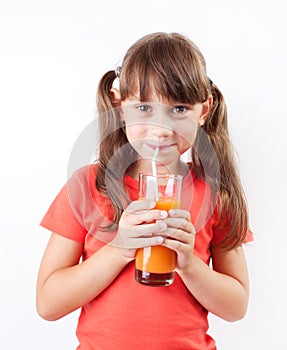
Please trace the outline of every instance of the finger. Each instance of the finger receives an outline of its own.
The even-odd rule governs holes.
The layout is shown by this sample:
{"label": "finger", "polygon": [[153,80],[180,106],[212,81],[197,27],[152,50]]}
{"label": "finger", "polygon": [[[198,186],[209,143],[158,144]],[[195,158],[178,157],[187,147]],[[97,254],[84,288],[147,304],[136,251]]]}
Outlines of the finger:
{"label": "finger", "polygon": [[129,237],[133,238],[136,237],[150,236],[155,234],[156,233],[165,231],[167,229],[167,225],[163,220],[159,220],[154,223],[148,224],[136,225],[138,226],[131,227],[127,229],[130,232]]}
{"label": "finger", "polygon": [[128,243],[123,244],[116,242],[115,242],[108,243],[114,246],[116,246],[120,248],[137,249],[151,246],[160,245],[163,243],[164,239],[163,237],[159,236],[150,236],[152,237],[148,237],[136,238],[130,239]]}
{"label": "finger", "polygon": [[147,247],[151,246],[160,245],[163,243],[164,239],[162,236],[156,236],[152,237],[138,238],[134,240],[134,244],[136,244],[137,248]]}
{"label": "finger", "polygon": [[179,228],[189,233],[195,233],[195,229],[192,223],[189,221],[183,218],[172,218],[168,217],[170,218],[165,219],[165,221],[168,227]]}
{"label": "finger", "polygon": [[136,249],[153,246],[162,244],[164,240],[164,237],[160,236],[151,236],[149,237],[131,238],[127,241],[125,242],[114,240],[109,243],[109,245],[120,248],[131,249]]}
{"label": "finger", "polygon": [[125,221],[125,223],[130,225],[139,224],[146,222],[152,222],[156,220],[166,218],[167,216],[167,212],[162,210],[152,210],[155,206],[155,201],[149,200],[137,200],[139,201],[134,201],[131,203],[129,205],[125,210],[122,216],[122,217]]}
{"label": "finger", "polygon": [[161,232],[159,234],[169,240],[180,242],[186,246],[190,245],[194,245],[195,237],[195,231],[191,224],[190,230],[188,231],[183,230],[179,228],[169,227],[165,230]]}
{"label": "finger", "polygon": [[189,211],[181,209],[170,209],[168,213],[170,217],[172,217],[176,218],[176,217],[180,218],[184,218],[189,221],[191,221],[190,215]]}
{"label": "finger", "polygon": [[149,210],[143,211],[133,215],[133,220],[132,218],[133,224],[151,223],[157,220],[162,220],[166,218],[167,218],[168,215],[166,211],[162,210],[158,210],[152,209],[154,210]]}
{"label": "finger", "polygon": [[191,251],[190,245],[186,244],[185,242],[181,242],[181,241],[168,238],[166,238],[161,245],[175,251],[179,254],[180,253],[187,253]]}
{"label": "finger", "polygon": [[124,213],[128,214],[132,214],[143,210],[147,210],[151,209],[155,207],[155,201],[149,200],[138,200],[130,203],[125,210]]}
{"label": "finger", "polygon": [[167,228],[167,229],[161,232],[160,231],[160,235],[166,238],[179,241],[186,244],[192,243],[194,239],[194,235],[192,234],[177,228]]}

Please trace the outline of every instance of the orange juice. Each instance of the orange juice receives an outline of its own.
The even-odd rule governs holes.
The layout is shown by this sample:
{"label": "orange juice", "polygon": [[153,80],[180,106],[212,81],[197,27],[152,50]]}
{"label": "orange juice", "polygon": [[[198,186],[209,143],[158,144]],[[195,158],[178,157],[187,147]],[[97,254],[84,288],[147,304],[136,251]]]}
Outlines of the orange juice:
{"label": "orange juice", "polygon": [[[176,263],[176,252],[165,247],[161,246],[154,246],[138,249],[136,256],[136,279],[139,283],[147,285],[156,286],[164,286],[169,285],[173,282],[175,265]],[[179,201],[174,200],[173,198],[167,197],[166,198],[162,197],[156,204],[155,209],[165,210],[168,211],[173,208],[179,208]]]}

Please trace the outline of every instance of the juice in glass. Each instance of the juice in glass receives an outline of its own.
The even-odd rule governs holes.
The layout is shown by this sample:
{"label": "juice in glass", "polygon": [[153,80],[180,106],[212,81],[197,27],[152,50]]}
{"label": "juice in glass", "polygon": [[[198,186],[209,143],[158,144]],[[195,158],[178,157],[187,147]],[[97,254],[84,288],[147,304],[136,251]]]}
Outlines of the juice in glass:
{"label": "juice in glass", "polygon": [[[135,275],[136,281],[144,285],[151,286],[167,286],[173,283],[174,279],[174,273],[176,261],[176,252],[160,245],[138,249],[136,256],[136,268]],[[155,209],[165,210],[168,211],[173,208],[175,209],[180,207],[180,202],[181,186],[182,176],[167,174],[165,175],[158,175],[159,178],[157,183],[158,187],[159,197],[156,203]],[[144,198],[151,199],[152,195],[143,190],[143,186],[146,190],[149,186],[150,190],[152,186],[147,185],[149,178],[140,178],[140,198]],[[147,176],[141,174],[142,177]]]}

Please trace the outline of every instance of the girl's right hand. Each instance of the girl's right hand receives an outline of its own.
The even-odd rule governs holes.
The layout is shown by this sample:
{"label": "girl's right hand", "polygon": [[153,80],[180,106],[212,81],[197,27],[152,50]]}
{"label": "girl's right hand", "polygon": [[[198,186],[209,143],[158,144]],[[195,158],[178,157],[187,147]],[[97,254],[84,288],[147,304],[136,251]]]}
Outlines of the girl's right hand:
{"label": "girl's right hand", "polygon": [[155,206],[155,202],[148,200],[139,200],[131,202],[123,213],[119,222],[119,226],[118,231],[114,239],[110,243],[110,245],[121,248],[125,256],[129,256],[130,258],[134,258],[136,250],[139,248],[157,245],[160,245],[165,239],[159,234],[167,229],[167,225],[164,219],[167,218],[167,211],[153,209]]}

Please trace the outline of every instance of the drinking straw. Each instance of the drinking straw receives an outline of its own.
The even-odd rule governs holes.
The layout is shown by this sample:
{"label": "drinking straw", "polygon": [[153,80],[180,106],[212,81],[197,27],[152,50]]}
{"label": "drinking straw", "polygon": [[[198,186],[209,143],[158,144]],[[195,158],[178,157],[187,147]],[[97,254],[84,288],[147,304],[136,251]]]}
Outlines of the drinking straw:
{"label": "drinking straw", "polygon": [[156,161],[159,151],[159,147],[157,147],[153,155],[152,160],[152,175],[156,177],[157,176]]}
{"label": "drinking straw", "polygon": [[153,155],[152,160],[152,174],[154,179],[153,184],[154,184],[154,188],[155,200],[158,201],[159,199],[158,183],[157,176],[156,160],[159,152],[159,147],[157,147]]}

